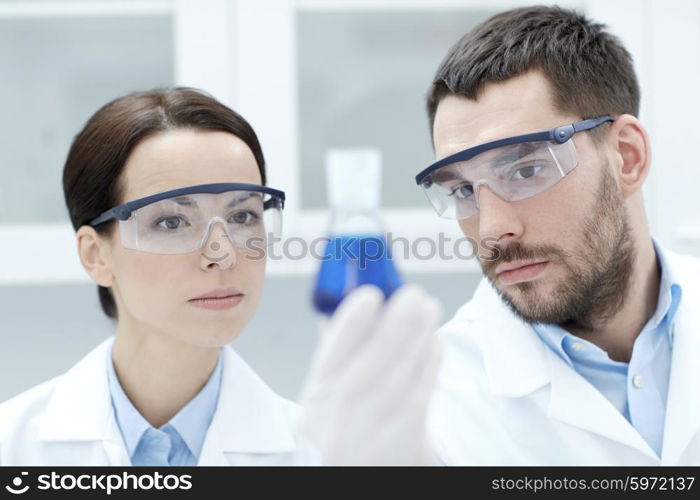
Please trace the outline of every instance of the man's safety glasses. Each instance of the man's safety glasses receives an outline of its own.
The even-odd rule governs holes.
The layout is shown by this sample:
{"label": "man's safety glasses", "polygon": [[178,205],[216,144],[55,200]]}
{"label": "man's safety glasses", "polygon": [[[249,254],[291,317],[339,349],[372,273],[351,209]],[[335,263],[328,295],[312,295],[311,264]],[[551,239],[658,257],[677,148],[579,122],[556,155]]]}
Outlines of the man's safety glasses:
{"label": "man's safety glasses", "polygon": [[615,118],[611,116],[602,116],[554,128],[549,130],[500,139],[469,148],[451,155],[429,166],[416,176],[416,183],[421,186],[438,215],[451,219],[464,219],[475,215],[479,209],[479,189],[483,184],[505,201],[518,201],[535,196],[552,187],[578,165],[576,150],[571,138],[578,132],[592,129]]}
{"label": "man's safety glasses", "polygon": [[202,248],[206,242],[214,225],[219,221],[232,245],[242,248],[264,249],[280,237],[282,229],[282,214],[285,198],[284,192],[264,186],[241,183],[218,183],[200,185],[171,190],[135,200],[113,207],[89,222],[92,227],[116,218],[119,222],[121,240],[124,248],[159,254],[186,254]]}

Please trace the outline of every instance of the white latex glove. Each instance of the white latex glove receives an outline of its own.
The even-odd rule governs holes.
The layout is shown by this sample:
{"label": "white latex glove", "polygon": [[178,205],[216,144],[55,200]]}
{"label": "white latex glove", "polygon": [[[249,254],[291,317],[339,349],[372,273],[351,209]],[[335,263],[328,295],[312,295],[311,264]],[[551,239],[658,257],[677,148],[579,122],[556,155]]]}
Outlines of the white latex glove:
{"label": "white latex glove", "polygon": [[429,465],[438,463],[429,445],[426,427],[427,409],[441,359],[441,343],[435,334],[443,312],[439,302],[414,285],[402,286],[385,305],[383,293],[377,287],[366,285],[355,290],[346,297],[323,331],[300,397],[302,412],[300,430],[320,451],[325,465]]}

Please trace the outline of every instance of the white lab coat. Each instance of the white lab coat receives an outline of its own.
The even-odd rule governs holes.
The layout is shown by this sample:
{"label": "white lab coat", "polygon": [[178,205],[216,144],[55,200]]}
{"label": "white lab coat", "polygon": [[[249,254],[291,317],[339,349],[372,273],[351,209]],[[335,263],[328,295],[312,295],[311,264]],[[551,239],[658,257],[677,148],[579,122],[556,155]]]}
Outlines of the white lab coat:
{"label": "white lab coat", "polygon": [[[66,373],[33,388],[0,405],[0,465],[43,465],[48,466],[71,465],[105,465],[128,466],[130,461],[114,415],[109,392],[106,363],[108,358],[107,352],[114,339],[110,338],[97,347]],[[315,450],[296,435],[295,428],[298,411],[296,405],[275,394],[230,347],[223,348],[223,371],[217,408],[206,434],[198,465],[290,465],[317,464],[319,460]]]}
{"label": "white lab coat", "polygon": [[668,263],[682,287],[682,299],[676,317],[662,456],[658,457],[637,431],[603,395],[544,344],[530,326],[520,320],[512,313],[484,278],[473,296],[439,332],[445,343],[443,364],[429,410],[429,433],[439,456],[446,464],[505,465],[700,465],[700,295],[700,260],[665,251]]}

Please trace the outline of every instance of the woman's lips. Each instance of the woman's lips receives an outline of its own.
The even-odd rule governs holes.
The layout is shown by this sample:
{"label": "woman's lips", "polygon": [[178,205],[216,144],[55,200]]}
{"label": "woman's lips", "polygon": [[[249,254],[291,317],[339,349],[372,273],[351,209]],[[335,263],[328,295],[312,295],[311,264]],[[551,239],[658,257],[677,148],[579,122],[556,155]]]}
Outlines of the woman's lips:
{"label": "woman's lips", "polygon": [[503,271],[497,275],[502,284],[511,285],[531,280],[538,276],[545,268],[549,262],[540,262],[527,265],[510,270]]}
{"label": "woman's lips", "polygon": [[214,297],[192,299],[188,302],[197,307],[213,310],[231,309],[240,303],[244,299],[244,294],[236,294],[223,297],[219,297],[213,298]]}

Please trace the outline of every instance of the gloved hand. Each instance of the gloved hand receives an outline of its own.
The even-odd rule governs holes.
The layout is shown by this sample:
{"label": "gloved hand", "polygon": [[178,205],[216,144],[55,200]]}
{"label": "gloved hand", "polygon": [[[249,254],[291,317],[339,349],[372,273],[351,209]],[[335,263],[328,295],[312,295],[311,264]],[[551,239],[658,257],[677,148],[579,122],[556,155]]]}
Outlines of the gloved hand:
{"label": "gloved hand", "polygon": [[414,285],[404,286],[395,292],[385,305],[383,293],[375,286],[365,285],[351,292],[340,305],[324,330],[300,396],[302,411],[300,431],[320,452],[326,465],[429,465],[438,463],[428,442],[426,423],[428,404],[434,387],[441,356],[441,344],[435,333],[441,319],[442,309],[439,302]]}

